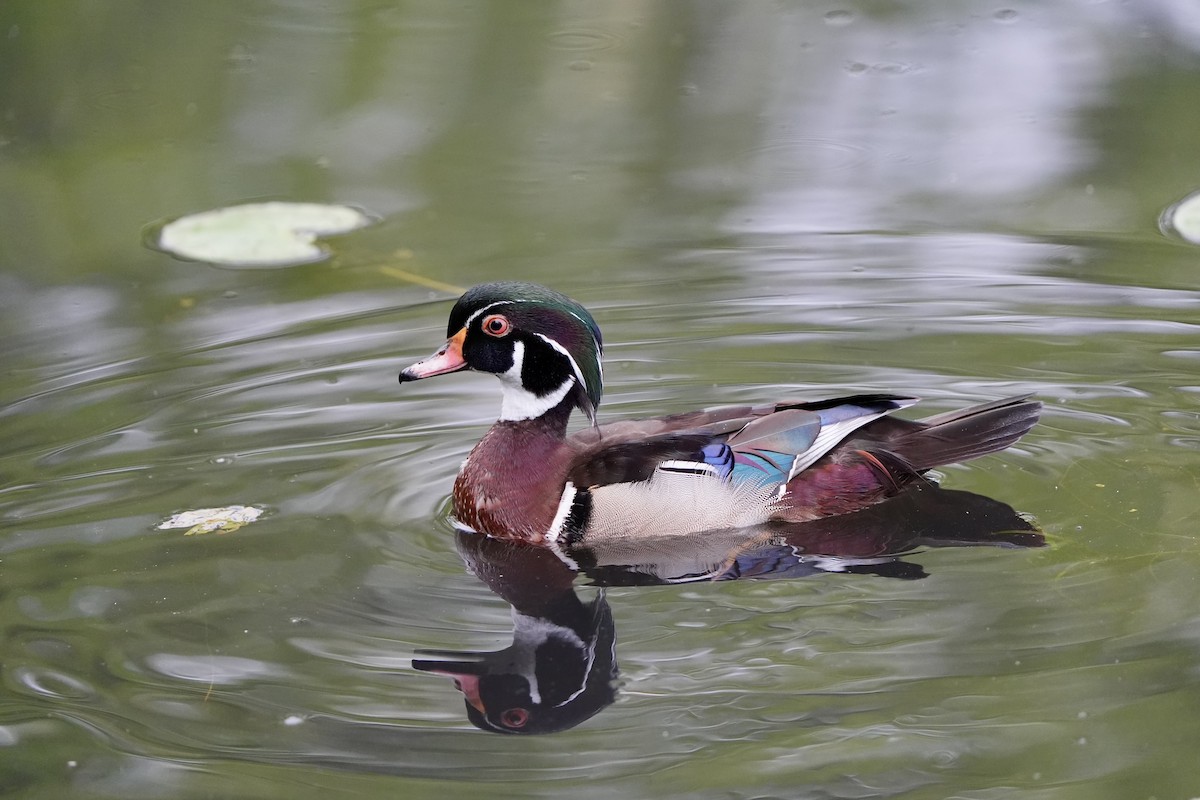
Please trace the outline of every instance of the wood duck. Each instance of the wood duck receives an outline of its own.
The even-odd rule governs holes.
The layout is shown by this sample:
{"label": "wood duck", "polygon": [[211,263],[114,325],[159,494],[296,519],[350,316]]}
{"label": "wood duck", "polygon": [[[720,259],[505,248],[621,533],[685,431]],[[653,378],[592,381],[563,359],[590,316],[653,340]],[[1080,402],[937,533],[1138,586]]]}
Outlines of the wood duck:
{"label": "wood duck", "polygon": [[[747,527],[765,523],[799,523],[852,512],[893,497],[932,468],[985,455],[1011,446],[1036,423],[1042,405],[1025,394],[913,421],[888,416],[917,402],[915,396],[863,394],[833,399],[720,407],[656,418],[627,420],[596,425],[596,410],[602,394],[602,336],[596,321],[582,305],[558,292],[532,283],[496,282],[475,286],[461,296],[450,311],[446,343],[433,355],[401,371],[402,383],[468,369],[496,374],[503,390],[500,417],[471,452],[456,477],[452,495],[454,522],[462,530],[549,546],[560,553],[594,542]],[[591,425],[568,436],[568,419],[578,407]]]}

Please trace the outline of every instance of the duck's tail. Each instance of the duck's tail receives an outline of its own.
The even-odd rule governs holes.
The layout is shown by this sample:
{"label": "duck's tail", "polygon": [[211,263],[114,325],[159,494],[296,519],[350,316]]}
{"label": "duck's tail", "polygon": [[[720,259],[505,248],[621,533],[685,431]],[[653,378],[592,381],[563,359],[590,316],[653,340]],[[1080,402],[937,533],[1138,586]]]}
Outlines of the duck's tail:
{"label": "duck's tail", "polygon": [[922,472],[938,466],[969,460],[1004,449],[1012,445],[1035,425],[1040,415],[1042,404],[1027,394],[1003,399],[933,416],[909,423],[889,418],[880,420],[863,431],[864,438],[876,438],[872,434],[883,434],[877,441],[887,451],[903,459],[913,471]]}
{"label": "duck's tail", "polygon": [[1032,428],[1039,418],[1042,404],[1024,394],[912,421],[886,417],[873,420],[842,441],[822,458],[790,481],[781,500],[783,507],[777,518],[792,521],[801,521],[852,512],[895,495],[932,468],[975,458],[1007,448]]}

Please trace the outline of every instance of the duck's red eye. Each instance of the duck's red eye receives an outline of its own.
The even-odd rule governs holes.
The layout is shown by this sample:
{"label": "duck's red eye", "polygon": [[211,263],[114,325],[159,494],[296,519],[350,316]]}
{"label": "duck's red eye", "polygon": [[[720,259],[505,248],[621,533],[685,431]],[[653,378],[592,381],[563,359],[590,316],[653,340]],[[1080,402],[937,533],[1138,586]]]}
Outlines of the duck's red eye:
{"label": "duck's red eye", "polygon": [[529,712],[523,708],[510,708],[501,713],[501,721],[506,727],[519,729],[525,726],[529,719]]}
{"label": "duck's red eye", "polygon": [[482,323],[482,328],[485,333],[495,337],[501,337],[507,334],[511,329],[511,324],[506,316],[498,314],[486,316]]}

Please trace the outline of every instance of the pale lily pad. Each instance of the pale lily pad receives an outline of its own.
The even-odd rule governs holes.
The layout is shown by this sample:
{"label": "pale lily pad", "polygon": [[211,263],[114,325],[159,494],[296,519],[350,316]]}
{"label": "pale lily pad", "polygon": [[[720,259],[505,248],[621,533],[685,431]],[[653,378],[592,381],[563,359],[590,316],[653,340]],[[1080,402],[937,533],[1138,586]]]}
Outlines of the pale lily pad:
{"label": "pale lily pad", "polygon": [[376,219],[361,211],[347,206],[276,201],[232,206],[181,217],[163,225],[151,239],[154,246],[179,258],[224,266],[246,268],[274,268],[320,261],[328,256],[328,251],[317,241],[319,237],[345,233],[372,224]]}
{"label": "pale lily pad", "polygon": [[212,532],[225,533],[232,532],[258,519],[264,510],[250,506],[234,505],[220,508],[205,508],[176,514],[158,525],[157,530],[189,528],[185,535],[194,535]]}
{"label": "pale lily pad", "polygon": [[1189,196],[1167,209],[1162,218],[1162,224],[1163,228],[1194,244],[1200,244],[1200,192]]}

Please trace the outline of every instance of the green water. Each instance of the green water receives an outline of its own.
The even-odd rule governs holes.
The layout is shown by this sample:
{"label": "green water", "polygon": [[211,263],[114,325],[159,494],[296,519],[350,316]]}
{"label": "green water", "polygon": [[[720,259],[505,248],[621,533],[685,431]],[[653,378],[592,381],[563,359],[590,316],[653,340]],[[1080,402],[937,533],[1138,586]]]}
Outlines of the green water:
{"label": "green water", "polygon": [[[0,13],[0,795],[17,798],[574,797],[739,798],[1190,798],[1200,795],[1200,548],[1195,537],[1200,438],[1200,250],[1159,232],[1159,212],[1200,186],[1200,16],[1185,3],[882,4],[126,2],[8,0]],[[1006,453],[943,470],[945,487],[993,496],[1035,517],[1052,545],[1037,550],[937,549],[919,554],[921,581],[854,575],[609,589],[621,679],[616,703],[570,731],[537,738],[493,736],[471,727],[451,681],[410,668],[416,650],[499,650],[513,639],[511,608],[464,568],[443,512],[456,467],[499,409],[494,379],[464,375],[399,387],[397,371],[440,344],[452,294],[406,280],[398,270],[460,286],[506,277],[550,283],[593,309],[608,342],[603,420],[728,402],[881,390],[921,395],[929,413],[1025,391],[1047,403],[1042,425]],[[333,260],[291,269],[232,270],[176,261],[141,244],[146,226],[177,215],[260,198],[349,203],[382,216],[382,224],[335,240]],[[262,505],[268,516],[232,534],[187,537],[154,526],[179,510],[237,503]]]}

